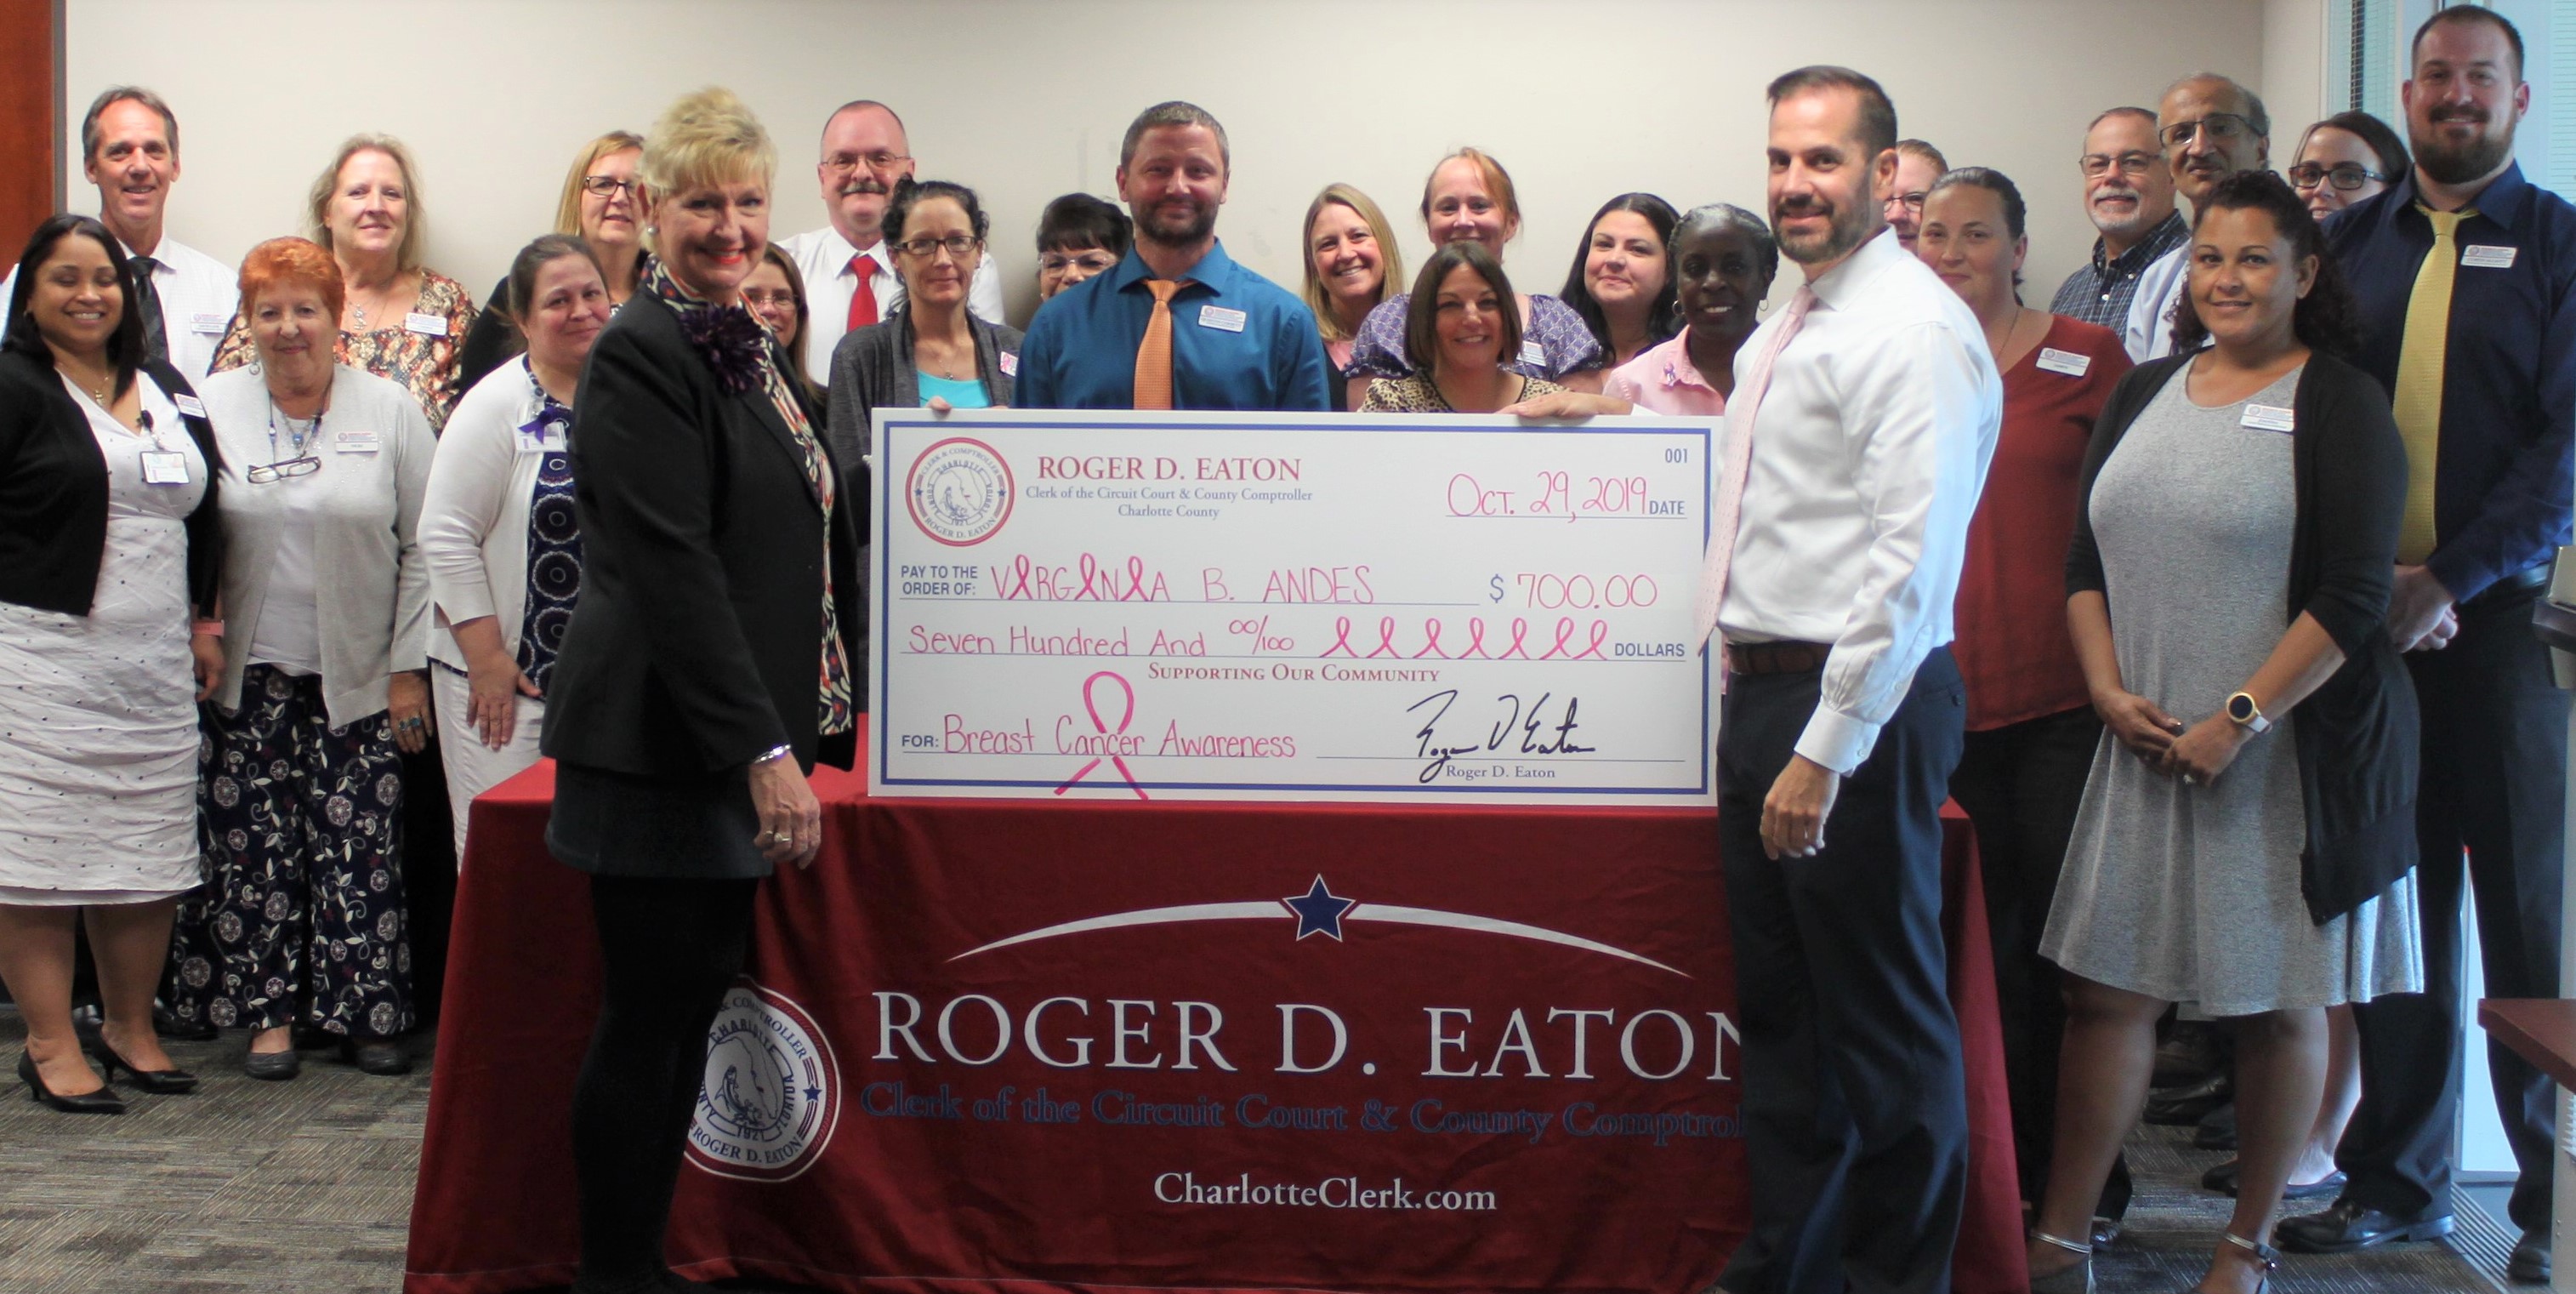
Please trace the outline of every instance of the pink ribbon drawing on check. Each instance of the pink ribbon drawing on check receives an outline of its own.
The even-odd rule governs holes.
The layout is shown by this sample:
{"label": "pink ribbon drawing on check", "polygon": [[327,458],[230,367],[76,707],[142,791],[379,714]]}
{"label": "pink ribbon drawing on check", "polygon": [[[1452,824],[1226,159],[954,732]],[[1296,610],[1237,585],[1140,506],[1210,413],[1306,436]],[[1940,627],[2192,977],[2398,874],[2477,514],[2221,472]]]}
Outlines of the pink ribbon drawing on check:
{"label": "pink ribbon drawing on check", "polygon": [[[1089,676],[1083,683],[1083,704],[1098,734],[1105,738],[1126,733],[1134,717],[1136,706],[1132,685],[1119,674],[1109,671],[1100,671]],[[1094,690],[1103,678],[1116,684],[1124,699],[1124,709],[1114,734],[1103,718],[1095,702]],[[1150,798],[1119,753],[1105,756],[1139,799]],[[1093,757],[1053,792],[1060,796],[1080,782],[1103,762],[1101,757]],[[1114,752],[1116,743],[1109,743]]]}

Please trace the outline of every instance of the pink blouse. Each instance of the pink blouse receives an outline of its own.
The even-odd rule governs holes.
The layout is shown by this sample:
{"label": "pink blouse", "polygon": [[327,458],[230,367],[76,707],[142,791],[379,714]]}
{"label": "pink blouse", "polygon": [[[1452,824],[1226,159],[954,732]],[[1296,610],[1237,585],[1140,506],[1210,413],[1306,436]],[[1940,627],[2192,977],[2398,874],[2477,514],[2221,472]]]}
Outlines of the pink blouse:
{"label": "pink blouse", "polygon": [[1605,382],[1603,394],[1635,404],[1642,411],[1656,414],[1715,417],[1724,414],[1726,398],[1704,380],[1686,353],[1687,330],[1614,369]]}

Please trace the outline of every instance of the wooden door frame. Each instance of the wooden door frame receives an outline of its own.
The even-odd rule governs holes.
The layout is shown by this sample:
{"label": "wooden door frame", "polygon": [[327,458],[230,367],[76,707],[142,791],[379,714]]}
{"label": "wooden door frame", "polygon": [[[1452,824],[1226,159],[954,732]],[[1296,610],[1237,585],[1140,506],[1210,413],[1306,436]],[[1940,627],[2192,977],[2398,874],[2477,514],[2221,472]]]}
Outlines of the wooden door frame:
{"label": "wooden door frame", "polygon": [[63,208],[64,0],[0,0],[0,259],[13,265],[26,237],[49,215]]}

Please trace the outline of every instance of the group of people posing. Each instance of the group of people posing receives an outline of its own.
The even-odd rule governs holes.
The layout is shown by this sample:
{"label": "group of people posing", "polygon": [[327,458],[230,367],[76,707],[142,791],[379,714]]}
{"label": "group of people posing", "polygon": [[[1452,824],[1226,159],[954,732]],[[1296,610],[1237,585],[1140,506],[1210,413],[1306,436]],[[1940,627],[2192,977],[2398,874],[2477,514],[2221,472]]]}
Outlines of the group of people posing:
{"label": "group of people posing", "polygon": [[[1722,859],[1741,999],[1750,1237],[1722,1288],[1946,1289],[1967,1148],[1957,1029],[1943,991],[1937,808],[1954,795],[1984,852],[2034,1291],[2090,1289],[2129,1194],[2120,1150],[2172,1005],[2227,1022],[2236,1039],[2237,1205],[2199,1287],[2257,1290],[2284,1248],[2327,1253],[2446,1233],[2461,901],[2474,883],[2490,994],[2555,990],[2567,702],[2527,628],[2554,547],[2567,541],[2576,428],[2576,207],[2529,183],[2512,160],[2527,103],[2519,34],[2492,9],[2448,8],[2416,33],[2403,134],[2361,112],[2309,126],[2274,174],[2273,125],[2254,92],[2220,75],[2091,121],[2075,176],[2100,239],[2046,310],[2025,303],[2026,196],[2012,178],[1900,138],[1887,96],[1859,73],[1806,67],[1771,85],[1766,213],[1645,194],[1605,202],[1553,296],[1517,288],[1503,268],[1521,222],[1513,181],[1495,156],[1462,148],[1432,169],[1418,204],[1436,250],[1409,280],[1378,204],[1340,183],[1306,217],[1302,292],[1227,258],[1214,232],[1232,169],[1224,128],[1205,109],[1166,102],[1130,126],[1116,172],[1122,206],[1069,194],[1038,223],[1041,302],[1024,333],[1002,323],[989,217],[971,187],[916,175],[902,123],[861,100],[826,122],[817,169],[831,224],[770,239],[771,138],[739,99],[708,89],[584,147],[563,184],[556,230],[530,241],[478,309],[422,263],[418,168],[397,141],[361,135],[321,173],[305,236],[275,238],[237,270],[167,239],[163,209],[181,172],[174,114],[147,90],[101,94],[81,123],[99,216],[49,219],[16,262],[0,344],[0,978],[25,1013],[30,1094],[59,1110],[124,1108],[113,1079],[185,1092],[159,1036],[249,1032],[244,1064],[264,1078],[296,1072],[300,1042],[340,1044],[376,1073],[414,1025],[412,909],[425,843],[462,851],[466,803],[544,753],[558,761],[549,847],[591,877],[606,991],[574,1116],[587,1292],[686,1288],[660,1258],[707,1022],[745,959],[759,879],[820,845],[816,761],[847,764],[857,739],[869,629],[861,559],[871,412],[881,406],[1509,413],[1725,419],[1701,621],[1729,676],[1718,762]],[[2549,1271],[2550,1111],[2546,1078],[2495,1052],[2496,1093],[2521,1171],[2516,1276]],[[75,923],[85,923],[103,1007],[100,1025],[72,1015]],[[426,842],[411,801],[454,810]],[[1765,316],[1784,257],[1802,283]]]}

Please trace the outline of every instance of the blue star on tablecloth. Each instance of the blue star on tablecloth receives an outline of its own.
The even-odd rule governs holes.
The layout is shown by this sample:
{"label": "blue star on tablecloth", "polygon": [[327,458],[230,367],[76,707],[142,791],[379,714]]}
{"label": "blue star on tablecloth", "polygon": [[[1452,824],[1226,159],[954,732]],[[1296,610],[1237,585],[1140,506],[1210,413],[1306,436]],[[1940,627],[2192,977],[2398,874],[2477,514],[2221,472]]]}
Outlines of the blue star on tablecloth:
{"label": "blue star on tablecloth", "polygon": [[1298,918],[1297,940],[1316,934],[1323,934],[1336,941],[1342,941],[1341,920],[1358,902],[1333,895],[1319,874],[1304,895],[1283,898],[1279,901]]}

